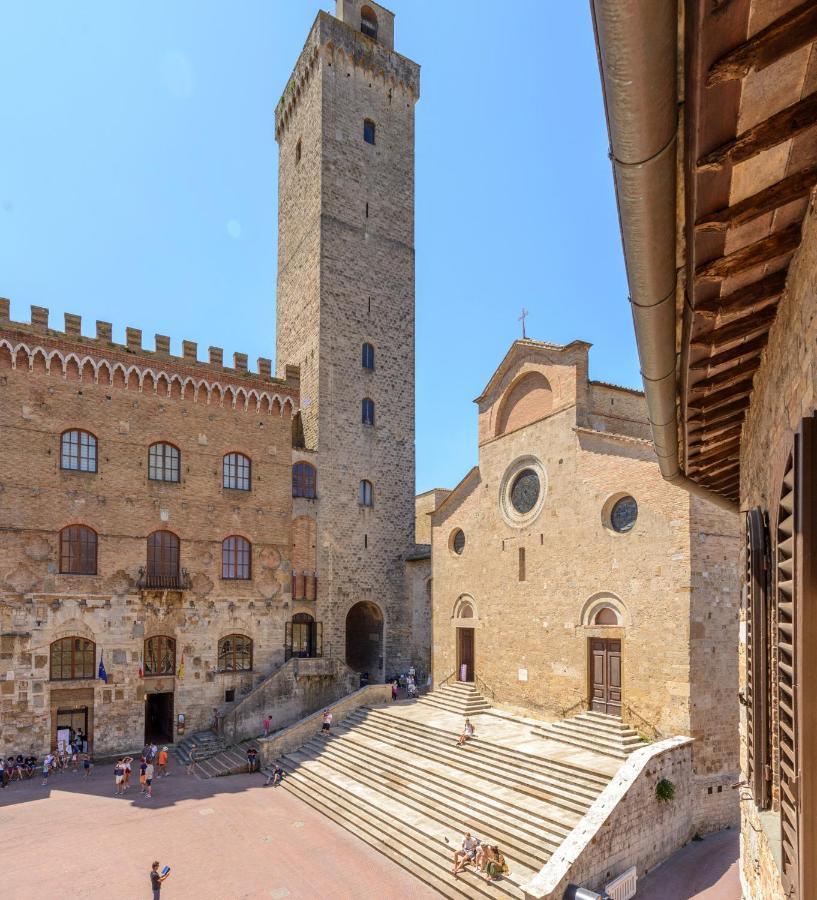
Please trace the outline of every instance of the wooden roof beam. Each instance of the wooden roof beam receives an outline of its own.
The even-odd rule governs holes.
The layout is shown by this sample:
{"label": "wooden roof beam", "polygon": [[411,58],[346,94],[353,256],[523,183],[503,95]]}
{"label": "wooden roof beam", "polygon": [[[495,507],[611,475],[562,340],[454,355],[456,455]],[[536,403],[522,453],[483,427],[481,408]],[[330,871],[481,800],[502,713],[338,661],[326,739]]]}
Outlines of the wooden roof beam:
{"label": "wooden roof beam", "polygon": [[699,413],[688,419],[687,424],[688,432],[692,433],[703,428],[711,427],[722,424],[738,417],[742,418],[749,404],[748,398],[727,405],[716,410],[710,415]]}
{"label": "wooden roof beam", "polygon": [[716,349],[728,346],[738,341],[744,344],[764,333],[767,333],[773,323],[776,316],[776,308],[764,310],[749,318],[730,323],[719,328],[714,328],[691,339],[690,346],[694,347]]}
{"label": "wooden roof beam", "polygon": [[698,444],[704,444],[717,438],[724,438],[729,435],[734,434],[739,434],[742,429],[742,419],[735,424],[734,418],[716,427],[699,429],[693,432],[688,431],[688,438],[690,449],[693,443]]}
{"label": "wooden roof beam", "polygon": [[741,344],[713,356],[705,357],[689,366],[690,372],[706,371],[711,372],[724,366],[732,367],[740,364],[743,360],[760,356],[768,341],[768,332],[750,341]]}
{"label": "wooden roof beam", "polygon": [[730,227],[742,225],[762,215],[808,195],[817,181],[817,164],[781,180],[732,206],[728,206],[703,215],[694,223],[697,232],[724,232]]}
{"label": "wooden roof beam", "polygon": [[720,459],[712,459],[700,464],[696,463],[689,463],[688,472],[694,472],[701,477],[706,477],[727,472],[733,469],[738,469],[740,464],[738,456],[740,447],[736,447],[722,453]]}
{"label": "wooden roof beam", "polygon": [[727,455],[740,445],[740,434],[736,433],[713,443],[709,443],[697,446],[696,448],[689,447],[687,455],[690,462],[694,460],[697,464],[702,461],[713,461]]}
{"label": "wooden roof beam", "polygon": [[747,308],[751,310],[756,304],[761,303],[771,298],[777,299],[784,292],[788,272],[785,268],[776,271],[749,285],[723,297],[719,296],[711,299],[699,302],[694,309],[694,313],[709,316],[721,315],[739,309]]}
{"label": "wooden roof beam", "polygon": [[748,378],[745,389],[736,391],[732,388],[704,397],[690,399],[687,404],[688,410],[695,410],[705,414],[710,413],[716,410],[720,410],[744,398],[750,398],[752,391],[752,380]]}
{"label": "wooden roof beam", "polygon": [[704,477],[699,480],[705,482],[706,487],[717,492],[724,491],[730,489],[733,485],[737,488],[739,481],[739,470],[736,472],[730,472],[725,475],[710,479]]}
{"label": "wooden roof beam", "polygon": [[705,86],[710,87],[724,82],[744,77],[752,71],[760,71],[800,48],[817,39],[817,7],[812,0],[806,2],[787,13],[720,58],[710,67]]}
{"label": "wooden roof beam", "polygon": [[699,158],[697,164],[698,170],[714,169],[729,164],[735,164],[752,158],[764,151],[778,145],[817,124],[817,91],[789,106]]}
{"label": "wooden roof beam", "polygon": [[745,380],[745,376],[756,373],[761,361],[757,356],[747,360],[738,366],[720,373],[705,378],[687,388],[691,395],[706,395]]}
{"label": "wooden roof beam", "polygon": [[740,248],[727,255],[716,258],[700,265],[695,272],[696,281],[722,279],[742,273],[754,267],[771,261],[796,250],[800,242],[801,232],[801,222],[796,222],[781,231],[776,232],[760,240]]}

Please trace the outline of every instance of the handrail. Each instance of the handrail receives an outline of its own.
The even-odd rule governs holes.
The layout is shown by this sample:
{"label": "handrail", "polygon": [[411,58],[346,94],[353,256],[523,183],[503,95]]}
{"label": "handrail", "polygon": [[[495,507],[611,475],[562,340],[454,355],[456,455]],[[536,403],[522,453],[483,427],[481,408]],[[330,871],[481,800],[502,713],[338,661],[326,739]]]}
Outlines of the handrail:
{"label": "handrail", "polygon": [[663,737],[662,732],[651,722],[643,716],[629,703],[625,703],[623,706],[626,711],[636,717],[644,725],[651,730],[653,736],[653,740],[657,740]]}
{"label": "handrail", "polygon": [[447,683],[455,674],[457,670],[454,670],[448,674],[436,687],[441,687]]}
{"label": "handrail", "polygon": [[582,697],[570,706],[566,707],[560,705],[559,709],[560,709],[562,718],[567,718],[568,714],[579,707],[586,705],[586,698]]}
{"label": "handrail", "polygon": [[492,699],[495,699],[495,693],[493,689],[475,672],[474,674],[475,682],[481,686],[484,693],[488,693]]}

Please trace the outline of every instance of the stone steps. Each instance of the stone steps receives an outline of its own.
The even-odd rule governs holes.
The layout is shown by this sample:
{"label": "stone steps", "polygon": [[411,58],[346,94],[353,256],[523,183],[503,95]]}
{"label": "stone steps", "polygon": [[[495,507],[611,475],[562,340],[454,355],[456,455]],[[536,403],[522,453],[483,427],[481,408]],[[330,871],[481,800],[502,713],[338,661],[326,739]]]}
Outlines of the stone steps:
{"label": "stone steps", "polygon": [[610,757],[621,760],[625,759],[633,752],[646,744],[634,730],[613,717],[595,713],[587,712],[574,717],[534,727],[531,731],[541,737],[595,752]]}
{"label": "stone steps", "polygon": [[[457,732],[416,720],[418,704],[380,709],[359,709],[344,719],[329,736],[320,734],[278,761],[286,773],[281,785],[401,865],[445,897],[523,896],[521,888],[550,858],[611,778],[573,763],[517,751],[476,738],[460,748],[455,746]],[[450,873],[453,854],[465,831],[499,844],[508,861],[512,875],[490,885],[468,870],[456,880]],[[519,727],[521,741],[528,740],[528,726]],[[435,722],[446,718],[434,712]]]}
{"label": "stone steps", "polygon": [[[459,748],[455,746],[453,736],[443,732],[437,737],[418,730],[408,729],[413,753],[420,758],[441,762],[461,772],[478,774],[483,781],[500,786],[511,785],[527,797],[534,798],[581,816],[601,791],[606,781],[601,785],[582,783],[569,772],[548,766],[537,766],[520,759],[516,766],[501,754],[492,755],[493,748],[479,746],[477,740]],[[357,719],[352,723],[360,734],[369,735],[381,741],[390,743],[399,750],[406,742],[407,734],[372,716],[372,723],[364,719]],[[567,788],[565,778],[569,779]]]}
{"label": "stone steps", "polygon": [[445,824],[451,824],[464,830],[472,829],[479,834],[490,834],[514,858],[535,869],[544,864],[578,820],[571,822],[560,822],[550,816],[542,815],[537,828],[537,816],[517,804],[502,804],[501,800],[512,796],[512,791],[498,788],[491,795],[479,794],[479,779],[462,775],[460,779],[461,787],[432,768],[414,768],[405,772],[400,760],[392,754],[380,754],[375,743],[367,747],[358,742],[339,748],[331,746],[339,740],[333,737],[320,748],[304,747],[308,754],[318,750],[321,764],[334,764],[347,775],[365,780],[379,792]]}
{"label": "stone steps", "polygon": [[[476,738],[459,749],[468,754],[488,759],[493,766],[498,762],[505,762],[515,771],[523,771],[535,773],[549,773],[561,779],[568,777],[588,788],[593,798],[609,783],[609,775],[599,773],[584,766],[567,761],[548,758],[489,742],[477,734]],[[442,738],[452,742],[459,736],[459,731],[450,730],[404,717],[400,721],[400,728],[436,739]],[[375,708],[356,713],[386,726],[392,723],[395,717]]]}
{"label": "stone steps", "polygon": [[518,874],[511,870],[511,875],[489,885],[477,876],[469,866],[457,879],[450,874],[455,846],[453,838],[444,833],[437,823],[430,823],[425,831],[413,825],[409,827],[375,805],[351,802],[346,792],[336,789],[332,785],[315,783],[282,760],[282,767],[288,772],[281,786],[407,870],[442,896],[450,898],[486,898],[507,897],[524,900],[524,893],[518,885],[530,879],[525,871]]}
{"label": "stone steps", "polygon": [[423,696],[418,703],[439,708],[465,716],[475,715],[490,709],[491,705],[482,694],[477,691],[473,685],[459,682],[453,682],[443,685],[430,693]]}
{"label": "stone steps", "polygon": [[196,744],[196,764],[195,773],[202,778],[207,779],[246,772],[247,766],[246,750],[255,741],[249,740],[230,746],[222,739],[211,732],[205,733],[200,732],[186,738],[174,747],[174,755],[185,766],[189,764],[191,745]]}

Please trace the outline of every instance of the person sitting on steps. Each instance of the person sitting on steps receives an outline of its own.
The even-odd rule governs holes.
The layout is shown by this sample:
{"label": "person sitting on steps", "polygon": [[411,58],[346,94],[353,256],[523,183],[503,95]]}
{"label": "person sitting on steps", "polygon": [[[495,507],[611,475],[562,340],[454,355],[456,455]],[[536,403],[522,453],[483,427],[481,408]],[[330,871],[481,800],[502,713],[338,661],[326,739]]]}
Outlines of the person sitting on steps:
{"label": "person sitting on steps", "polygon": [[457,746],[461,746],[468,740],[472,739],[475,733],[475,729],[469,718],[466,717],[463,731],[457,741]]}
{"label": "person sitting on steps", "polygon": [[457,875],[464,870],[465,866],[475,860],[479,846],[479,842],[477,838],[472,836],[470,832],[466,832],[461,845],[461,850],[454,852],[452,874]]}
{"label": "person sitting on steps", "polygon": [[497,845],[491,845],[486,854],[484,868],[485,868],[484,877],[486,881],[492,881],[497,879],[503,875],[508,874],[509,869],[502,853]]}

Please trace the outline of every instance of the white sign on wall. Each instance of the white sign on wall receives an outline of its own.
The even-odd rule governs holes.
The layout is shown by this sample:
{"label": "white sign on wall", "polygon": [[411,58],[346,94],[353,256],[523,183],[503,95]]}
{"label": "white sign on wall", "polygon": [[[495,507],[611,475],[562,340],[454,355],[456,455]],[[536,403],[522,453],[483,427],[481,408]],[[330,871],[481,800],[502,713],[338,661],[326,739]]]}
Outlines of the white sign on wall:
{"label": "white sign on wall", "polygon": [[518,668],[518,682],[528,682],[528,668]]}

